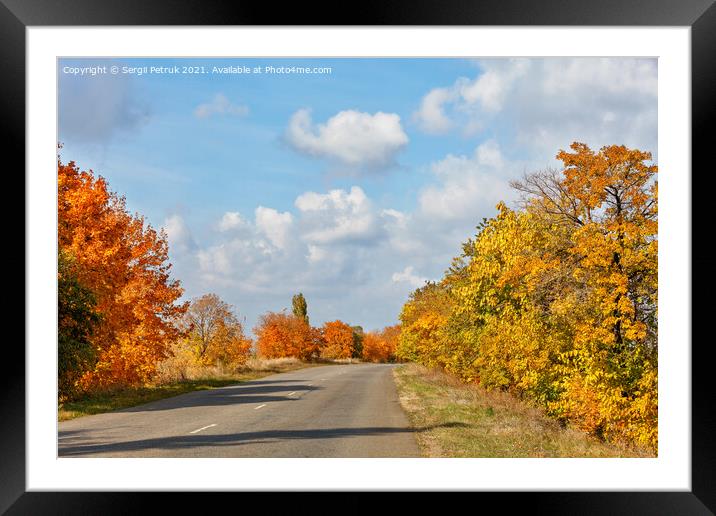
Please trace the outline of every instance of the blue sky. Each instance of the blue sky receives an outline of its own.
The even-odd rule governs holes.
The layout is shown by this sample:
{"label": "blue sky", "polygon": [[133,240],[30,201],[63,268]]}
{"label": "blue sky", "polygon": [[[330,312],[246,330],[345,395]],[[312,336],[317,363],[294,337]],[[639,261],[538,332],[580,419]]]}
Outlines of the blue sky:
{"label": "blue sky", "polygon": [[[289,307],[292,294],[301,291],[306,295],[313,325],[337,318],[372,329],[395,323],[408,293],[426,279],[438,279],[482,217],[493,216],[496,202],[516,200],[507,183],[527,171],[556,165],[554,154],[576,139],[596,148],[616,142],[656,153],[657,64],[655,59],[552,58],[548,59],[190,59],[63,59],[58,62],[59,88],[58,140],[64,144],[61,156],[106,177],[112,189],[126,196],[129,209],[143,214],[151,225],[167,230],[175,277],[183,283],[187,299],[213,291],[232,304],[251,329],[259,314]],[[329,67],[330,74],[211,73],[215,66]],[[122,73],[123,67],[176,66],[204,67],[204,74]],[[91,66],[107,66],[107,72],[94,75],[76,73]],[[114,65],[121,73],[108,72]]]}

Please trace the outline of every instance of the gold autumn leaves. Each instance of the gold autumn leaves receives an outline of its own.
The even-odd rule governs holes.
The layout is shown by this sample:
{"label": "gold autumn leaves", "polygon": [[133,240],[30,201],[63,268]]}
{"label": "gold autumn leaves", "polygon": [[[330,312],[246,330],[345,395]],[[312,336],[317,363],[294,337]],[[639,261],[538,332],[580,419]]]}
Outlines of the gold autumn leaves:
{"label": "gold autumn leaves", "polygon": [[614,145],[596,151],[577,142],[557,155],[563,169],[539,171],[511,185],[524,195],[520,209],[511,209],[501,202],[496,217],[483,220],[439,282],[431,282],[413,292],[399,315],[401,324],[372,333],[336,320],[317,328],[310,326],[304,296],[294,296],[292,313],[265,313],[254,328],[255,342],[249,339],[231,307],[212,294],[181,304],[182,288],[170,279],[166,236],[153,230],[140,216],[128,214],[123,198],[109,191],[105,180],[58,160],[58,242],[59,376],[60,396],[70,397],[88,390],[146,383],[156,377],[158,363],[170,356],[182,356],[193,363],[238,366],[254,353],[267,358],[295,357],[301,360],[359,358],[372,361],[409,360],[442,368],[468,382],[506,390],[542,406],[551,415],[603,438],[657,448],[657,166],[648,164],[651,154]]}
{"label": "gold autumn leaves", "polygon": [[557,156],[564,164],[563,171],[548,170],[529,175],[511,185],[523,194],[522,209],[512,210],[500,202],[497,216],[481,223],[475,237],[467,241],[440,282],[427,284],[413,293],[401,312],[402,332],[397,352],[400,358],[443,368],[464,380],[506,390],[540,404],[553,416],[607,439],[657,448],[657,166],[647,165],[651,154],[618,146],[605,147],[596,153],[582,143],[573,143],[570,152],[561,151]]}

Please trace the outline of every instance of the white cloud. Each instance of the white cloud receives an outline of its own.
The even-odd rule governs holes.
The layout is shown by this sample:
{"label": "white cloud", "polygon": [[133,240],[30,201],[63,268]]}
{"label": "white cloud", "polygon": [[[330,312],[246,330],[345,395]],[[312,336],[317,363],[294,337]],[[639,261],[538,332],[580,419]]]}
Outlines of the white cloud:
{"label": "white cloud", "polygon": [[388,224],[392,224],[399,228],[405,228],[408,220],[408,216],[404,213],[400,211],[393,209],[385,209],[381,211],[381,216],[386,219]]}
{"label": "white cloud", "polygon": [[411,287],[417,288],[423,286],[428,279],[415,274],[413,266],[406,266],[404,270],[400,272],[393,273],[391,278],[394,283],[400,283],[404,282],[408,283]]}
{"label": "white cloud", "polygon": [[532,156],[532,162],[542,167],[553,161],[558,151],[567,148],[572,141],[581,141],[595,148],[611,144],[621,144],[651,151],[656,158],[657,87],[657,59],[613,58],[551,58],[521,59],[484,59],[477,61],[482,71],[474,78],[459,78],[450,86],[437,87],[426,94],[414,116],[420,128],[427,133],[443,133],[458,127],[463,133],[472,134],[489,129],[503,133],[502,140],[510,142]]}
{"label": "white cloud", "polygon": [[245,105],[233,104],[223,93],[217,93],[210,102],[199,104],[194,111],[194,115],[198,118],[208,118],[214,115],[246,116],[249,112],[249,107]]}
{"label": "white cloud", "polygon": [[518,59],[485,61],[483,65],[486,70],[473,81],[457,81],[456,86],[463,101],[469,105],[477,104],[487,112],[496,112],[501,110],[508,94],[517,80],[526,74],[532,63],[527,59],[520,58]]}
{"label": "white cloud", "polygon": [[586,90],[590,93],[595,93],[599,92],[600,96],[622,95],[626,93],[648,97],[657,97],[656,59],[606,58],[574,58],[564,60],[560,59],[549,59],[541,60],[541,86],[545,94],[549,96],[558,95],[566,95],[571,97]]}
{"label": "white cloud", "polygon": [[[458,78],[452,86],[436,88],[430,91],[423,97],[419,110],[415,112],[413,116],[423,131],[433,134],[445,133],[455,125],[454,121],[445,113],[446,104],[454,104],[458,111],[474,112],[478,107],[489,113],[495,113],[502,109],[506,96],[512,88],[514,82],[526,73],[530,66],[530,61],[525,59],[486,61],[483,65],[484,69],[483,73],[473,80]],[[468,126],[477,126],[479,122],[472,121]]]}
{"label": "white cloud", "polygon": [[372,114],[351,110],[342,111],[332,117],[324,124],[313,125],[309,109],[301,109],[291,117],[286,134],[287,141],[296,150],[311,156],[331,159],[352,167],[383,168],[394,164],[396,154],[408,143],[408,138],[401,125],[400,118],[397,114],[379,112]]}
{"label": "white cloud", "polygon": [[279,249],[284,249],[287,245],[289,241],[293,220],[291,213],[287,212],[281,213],[274,209],[260,206],[255,209],[256,228],[266,236],[273,246]]}
{"label": "white cloud", "polygon": [[476,148],[473,157],[449,155],[432,165],[432,170],[439,182],[423,189],[419,195],[419,206],[422,215],[435,219],[450,220],[472,220],[476,223],[480,217],[492,210],[498,201],[507,199],[512,194],[507,181],[514,172],[514,166],[506,167],[498,144],[493,140],[489,140]]}
{"label": "white cloud", "polygon": [[494,140],[489,140],[478,146],[475,152],[475,158],[478,164],[495,169],[499,169],[504,167],[505,163],[503,159],[499,144]]}
{"label": "white cloud", "polygon": [[325,194],[320,194],[313,192],[307,192],[301,195],[296,199],[295,204],[301,213],[304,240],[315,244],[322,243],[343,242],[361,240],[365,241],[376,237],[379,229],[371,204],[364,191],[360,187],[352,186],[349,192],[339,189],[332,190]]}
{"label": "white cloud", "polygon": [[168,238],[170,249],[173,252],[178,251],[182,253],[192,250],[196,247],[196,245],[190,231],[181,215],[176,214],[166,218],[162,226]]}
{"label": "white cloud", "polygon": [[456,96],[456,92],[454,88],[437,88],[432,90],[422,98],[420,109],[412,117],[417,121],[422,130],[431,134],[441,134],[446,132],[453,127],[450,120],[446,115],[443,107],[447,102],[454,101]]}
{"label": "white cloud", "polygon": [[205,250],[200,250],[197,255],[198,257],[200,269],[205,272],[211,274],[222,274],[226,275],[231,274],[232,270],[231,261],[227,247],[224,245],[217,245]]}
{"label": "white cloud", "polygon": [[240,214],[239,212],[226,212],[222,217],[218,224],[219,230],[223,232],[234,230],[242,228],[247,228],[249,224]]}

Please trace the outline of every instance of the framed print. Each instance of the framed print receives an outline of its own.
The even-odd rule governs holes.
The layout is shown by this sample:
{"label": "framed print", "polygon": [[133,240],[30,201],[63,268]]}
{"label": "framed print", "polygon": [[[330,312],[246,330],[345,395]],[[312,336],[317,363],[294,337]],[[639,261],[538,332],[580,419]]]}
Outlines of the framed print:
{"label": "framed print", "polygon": [[711,259],[692,254],[700,235],[709,235],[705,178],[691,172],[705,160],[713,103],[716,9],[711,1],[615,3],[508,2],[363,4],[350,20],[329,12],[319,19],[293,7],[276,13],[256,4],[169,2],[145,4],[2,0],[3,130],[17,167],[24,167],[26,199],[26,360],[8,360],[2,426],[2,509],[10,514],[130,510],[126,491],[467,491],[519,497],[551,512],[707,514],[714,510],[713,390],[706,378],[708,338],[693,338],[712,303],[692,297],[691,278],[709,283]]}

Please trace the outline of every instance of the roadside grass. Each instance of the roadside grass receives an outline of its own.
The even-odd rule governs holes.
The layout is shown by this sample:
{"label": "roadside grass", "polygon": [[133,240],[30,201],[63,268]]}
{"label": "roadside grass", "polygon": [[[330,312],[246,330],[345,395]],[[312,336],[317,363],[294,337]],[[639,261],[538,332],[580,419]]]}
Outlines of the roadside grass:
{"label": "roadside grass", "polygon": [[97,414],[127,408],[162,399],[194,391],[218,388],[264,377],[270,375],[304,368],[328,365],[327,363],[312,363],[302,362],[296,359],[279,359],[271,360],[251,359],[244,367],[232,372],[228,372],[215,368],[209,368],[193,371],[192,377],[179,380],[158,383],[153,385],[140,386],[93,393],[79,399],[59,404],[58,409],[58,421],[64,421],[88,415]]}
{"label": "roadside grass", "polygon": [[427,457],[487,457],[517,458],[526,457],[538,458],[555,457],[654,457],[649,451],[632,449],[603,442],[575,429],[564,427],[537,408],[529,405],[504,392],[490,391],[476,385],[468,385],[439,370],[432,370],[416,364],[406,364],[393,369],[401,404],[416,431],[417,439],[423,455]]}

